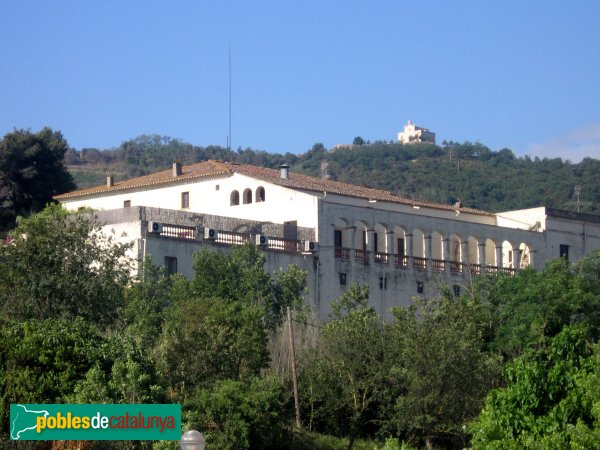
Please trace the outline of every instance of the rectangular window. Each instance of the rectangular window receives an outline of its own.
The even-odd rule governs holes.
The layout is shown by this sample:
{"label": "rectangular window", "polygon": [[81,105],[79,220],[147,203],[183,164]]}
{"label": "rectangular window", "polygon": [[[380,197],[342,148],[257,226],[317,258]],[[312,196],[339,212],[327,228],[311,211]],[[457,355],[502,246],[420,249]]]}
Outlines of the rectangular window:
{"label": "rectangular window", "polygon": [[164,262],[165,266],[165,271],[167,276],[173,275],[173,274],[177,273],[177,258],[175,257],[165,256]]}
{"label": "rectangular window", "polygon": [[189,208],[189,192],[182,192],[181,197],[181,208]]}
{"label": "rectangular window", "polygon": [[417,293],[423,293],[424,291],[424,283],[420,281],[417,281]]}
{"label": "rectangular window", "polygon": [[220,185],[218,184],[216,184],[215,189],[217,191],[221,190],[220,189]]}
{"label": "rectangular window", "polygon": [[334,230],[334,247],[339,248],[343,247],[342,246],[342,230]]}
{"label": "rectangular window", "polygon": [[125,200],[123,206],[124,207],[131,207],[131,200]]}
{"label": "rectangular window", "polygon": [[373,250],[376,254],[378,251],[378,233],[374,232],[376,233],[373,233]]}
{"label": "rectangular window", "polygon": [[339,273],[339,281],[340,285],[346,285],[347,283],[347,277],[346,273]]}
{"label": "rectangular window", "polygon": [[560,247],[560,256],[561,258],[565,258],[568,262],[569,258],[569,246],[567,245],[561,244]]}

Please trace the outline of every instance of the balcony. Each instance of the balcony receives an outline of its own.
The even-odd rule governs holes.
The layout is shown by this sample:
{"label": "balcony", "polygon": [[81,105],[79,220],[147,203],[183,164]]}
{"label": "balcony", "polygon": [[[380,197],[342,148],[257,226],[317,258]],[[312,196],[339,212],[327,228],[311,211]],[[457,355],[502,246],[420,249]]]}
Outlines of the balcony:
{"label": "balcony", "polygon": [[355,249],[354,252],[354,258],[356,262],[359,262],[364,265],[368,265],[369,263],[369,256],[370,252],[365,250]]}
{"label": "balcony", "polygon": [[427,266],[427,259],[423,257],[413,257],[413,266],[415,269],[422,270],[426,270]]}
{"label": "balcony", "polygon": [[335,258],[343,261],[347,261],[350,260],[350,249],[348,248],[336,247],[335,250]]}

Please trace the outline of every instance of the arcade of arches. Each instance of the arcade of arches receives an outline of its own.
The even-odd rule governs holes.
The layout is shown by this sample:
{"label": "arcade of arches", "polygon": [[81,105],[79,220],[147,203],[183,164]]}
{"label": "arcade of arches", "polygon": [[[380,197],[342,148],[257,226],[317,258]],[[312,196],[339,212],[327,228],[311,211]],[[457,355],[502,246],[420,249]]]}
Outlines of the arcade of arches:
{"label": "arcade of arches", "polygon": [[447,233],[442,230],[429,230],[418,228],[411,229],[398,225],[394,226],[378,223],[372,225],[364,221],[351,223],[344,219],[338,219],[334,225],[334,246],[337,259],[354,259],[365,264],[371,262],[383,264],[393,264],[400,267],[413,267],[417,269],[429,269],[441,271],[463,272],[468,270],[472,273],[504,271],[511,274],[516,270],[533,265],[534,250],[526,243],[512,242],[495,237],[477,236],[464,236],[454,233]]}

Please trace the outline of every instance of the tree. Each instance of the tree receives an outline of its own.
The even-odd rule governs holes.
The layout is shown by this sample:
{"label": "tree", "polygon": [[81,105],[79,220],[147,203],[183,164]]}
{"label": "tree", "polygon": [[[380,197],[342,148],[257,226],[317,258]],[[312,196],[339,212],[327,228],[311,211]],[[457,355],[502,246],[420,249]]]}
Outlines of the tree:
{"label": "tree", "polygon": [[264,269],[265,255],[254,246],[249,244],[232,249],[226,254],[201,250],[194,255],[193,266],[196,274],[191,284],[197,297],[211,297],[242,301],[259,306],[263,311],[265,324],[272,330],[279,324],[287,307],[292,306],[300,307],[303,303],[302,298],[306,288],[306,273],[294,265],[288,266],[287,270],[278,272],[273,277]]}
{"label": "tree", "polygon": [[409,308],[393,308],[394,321],[390,337],[393,347],[387,356],[391,360],[388,384],[397,390],[391,389],[387,404],[380,412],[383,425],[383,432],[409,439],[409,443],[425,444],[428,449],[433,448],[434,443],[464,447],[465,438],[462,425],[477,415],[483,403],[484,398],[498,371],[498,361],[482,351],[482,341],[479,326],[472,318],[474,305],[452,297],[448,294],[437,300],[412,299],[416,303]]}
{"label": "tree", "polygon": [[321,338],[321,345],[305,356],[303,379],[301,383],[303,403],[310,421],[320,425],[324,430],[349,437],[348,449],[352,447],[357,437],[368,432],[370,422],[374,419],[377,402],[384,387],[385,373],[384,358],[387,341],[383,322],[368,303],[369,292],[367,286],[361,287],[355,284],[332,304],[333,311],[332,320],[324,327]]}
{"label": "tree", "polygon": [[0,390],[2,397],[0,408],[0,418],[3,429],[7,429],[10,403],[63,403],[72,391],[77,380],[93,366],[100,355],[99,349],[102,338],[96,327],[79,318],[74,320],[55,319],[32,320],[19,323],[2,323],[0,330]]}
{"label": "tree", "polygon": [[275,449],[288,448],[288,431],[284,425],[290,420],[290,410],[286,408],[286,397],[284,387],[280,379],[271,375],[259,377],[253,377],[247,380],[227,380],[219,381],[209,388],[199,390],[192,400],[185,406],[185,416],[189,417],[190,427],[206,430],[208,446],[225,450],[232,450],[256,448],[265,449]]}
{"label": "tree", "polygon": [[198,389],[208,387],[219,380],[231,379],[235,380],[244,379],[257,375],[268,365],[267,332],[264,326],[264,310],[257,305],[240,300],[231,300],[223,298],[191,298],[177,303],[168,311],[155,352],[155,359],[159,373],[164,385],[169,386],[171,401],[183,402]]}
{"label": "tree", "polygon": [[470,427],[473,434],[472,444],[474,449],[501,449],[596,448],[600,438],[600,348],[597,343],[593,348],[586,339],[585,332],[576,327],[567,326],[542,348],[529,351],[505,367],[504,375],[508,386],[492,391],[488,396],[483,411]]}
{"label": "tree", "polygon": [[365,142],[362,137],[358,136],[356,137],[355,137],[353,141],[353,145],[357,146],[361,146],[365,145]]}
{"label": "tree", "polygon": [[487,323],[486,339],[488,348],[509,358],[514,358],[527,349],[560,332],[565,325],[577,323],[585,326],[592,338],[597,339],[600,335],[600,283],[593,278],[597,276],[600,251],[591,253],[572,268],[564,258],[549,261],[542,271],[522,270],[515,276],[481,277],[477,279],[472,292],[474,300],[479,306],[477,313],[482,324]]}
{"label": "tree", "polygon": [[63,162],[63,158],[68,149],[68,144],[60,132],[45,128],[37,133],[33,133],[28,130],[19,130],[6,134],[0,142],[0,231],[6,231],[12,227],[17,216],[24,215],[43,209],[46,204],[51,201],[53,196],[74,189],[75,185]]}
{"label": "tree", "polygon": [[57,205],[51,205],[41,212],[20,221],[10,235],[11,243],[7,245],[0,245],[0,313],[3,317],[19,320],[57,318],[74,318],[80,316],[93,322],[109,323],[114,321],[123,302],[123,290],[129,279],[130,260],[126,255],[129,245],[118,244],[102,233],[91,214],[71,214]]}

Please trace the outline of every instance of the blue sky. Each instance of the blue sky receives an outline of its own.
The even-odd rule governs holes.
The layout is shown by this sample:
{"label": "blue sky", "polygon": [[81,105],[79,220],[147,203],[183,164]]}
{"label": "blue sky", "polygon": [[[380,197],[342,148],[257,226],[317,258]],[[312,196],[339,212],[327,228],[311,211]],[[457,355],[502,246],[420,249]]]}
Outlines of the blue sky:
{"label": "blue sky", "polygon": [[19,128],[39,129],[45,125],[62,131],[72,147],[117,148],[124,140],[151,133],[175,137],[197,145],[226,145],[228,130],[228,46],[232,54],[232,145],[276,152],[304,152],[318,141],[328,146],[351,142],[358,134],[366,140],[394,139],[408,119],[437,133],[438,140],[479,141],[496,151],[507,146],[520,155],[559,157],[576,162],[585,156],[600,158],[600,7],[598,0],[529,2],[506,0],[501,2],[445,1],[226,1],[54,1],[0,0],[0,134]]}

